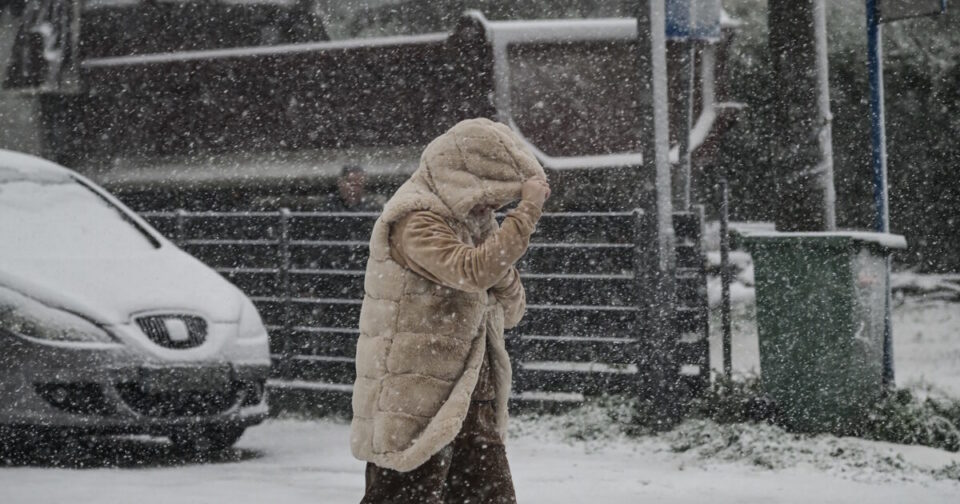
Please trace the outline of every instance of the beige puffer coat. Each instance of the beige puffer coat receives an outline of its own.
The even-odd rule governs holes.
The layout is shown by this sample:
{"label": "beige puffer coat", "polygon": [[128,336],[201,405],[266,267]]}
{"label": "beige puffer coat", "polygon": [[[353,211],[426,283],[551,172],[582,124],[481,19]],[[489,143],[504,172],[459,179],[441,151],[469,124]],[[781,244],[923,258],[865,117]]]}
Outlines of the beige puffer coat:
{"label": "beige puffer coat", "polygon": [[496,392],[497,428],[505,438],[511,371],[503,340],[504,310],[486,290],[458,290],[436,284],[393,261],[390,252],[389,238],[391,225],[413,211],[428,210],[441,216],[470,244],[470,231],[465,223],[470,210],[477,204],[503,205],[519,198],[521,183],[529,177],[545,177],[542,167],[507,126],[484,119],[470,119],[457,124],[426,147],[418,169],[385,206],[374,227],[370,243],[370,257],[367,264],[356,361],[357,376],[353,392],[353,419],[351,429],[351,449],[356,458],[387,468],[404,472],[417,468],[456,437],[465,418],[484,355],[488,350]]}

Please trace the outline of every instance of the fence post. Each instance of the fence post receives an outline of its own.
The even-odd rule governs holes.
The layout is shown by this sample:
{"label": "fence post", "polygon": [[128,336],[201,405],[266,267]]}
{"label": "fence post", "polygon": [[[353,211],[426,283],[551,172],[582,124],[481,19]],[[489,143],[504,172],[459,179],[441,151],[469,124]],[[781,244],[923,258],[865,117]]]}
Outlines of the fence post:
{"label": "fence post", "polygon": [[732,379],[732,333],[731,310],[731,296],[732,272],[729,257],[730,250],[729,219],[729,193],[728,182],[725,178],[720,181],[721,192],[720,231],[721,271],[721,299],[722,347],[722,365],[725,378]]}
{"label": "fence post", "polygon": [[289,340],[289,336],[292,332],[293,322],[291,299],[290,276],[291,264],[289,218],[290,220],[290,209],[281,207],[279,216],[280,220],[279,255],[279,269],[280,291],[282,302],[282,320],[284,343],[282,346],[284,357],[289,351],[285,342]]}
{"label": "fence post", "polygon": [[637,330],[634,361],[638,369],[636,386],[641,414],[649,425],[657,429],[667,428],[676,422],[681,406],[678,402],[679,369],[677,364],[678,338],[674,313],[664,313],[665,310],[675,310],[676,297],[672,278],[664,280],[661,275],[672,274],[676,267],[671,264],[666,272],[661,271],[658,250],[656,223],[640,209],[635,209],[634,214],[633,262],[635,287],[637,295]]}
{"label": "fence post", "polygon": [[183,243],[186,239],[186,224],[187,212],[183,209],[177,209],[175,212],[175,242],[178,247],[182,247]]}
{"label": "fence post", "polygon": [[642,209],[633,209],[633,236],[632,263],[637,310],[634,321],[634,340],[633,345],[634,361],[638,368],[636,379],[635,389],[641,397],[648,392],[649,385],[648,380],[651,362],[648,354],[645,350],[649,347],[644,334],[650,327],[649,305],[650,283],[650,270],[652,266],[647,255],[650,251],[644,238],[647,234],[646,216]]}

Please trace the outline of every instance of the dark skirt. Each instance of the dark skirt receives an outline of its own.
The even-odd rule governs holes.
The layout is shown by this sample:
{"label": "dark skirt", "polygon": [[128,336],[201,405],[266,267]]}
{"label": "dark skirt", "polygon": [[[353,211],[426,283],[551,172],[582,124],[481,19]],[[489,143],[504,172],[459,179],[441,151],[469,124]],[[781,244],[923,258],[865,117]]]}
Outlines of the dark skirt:
{"label": "dark skirt", "polygon": [[366,469],[366,492],[361,504],[512,504],[517,502],[503,443],[496,429],[496,417],[494,401],[472,401],[460,432],[455,439],[421,466],[409,472],[400,472],[384,468],[368,463]]}

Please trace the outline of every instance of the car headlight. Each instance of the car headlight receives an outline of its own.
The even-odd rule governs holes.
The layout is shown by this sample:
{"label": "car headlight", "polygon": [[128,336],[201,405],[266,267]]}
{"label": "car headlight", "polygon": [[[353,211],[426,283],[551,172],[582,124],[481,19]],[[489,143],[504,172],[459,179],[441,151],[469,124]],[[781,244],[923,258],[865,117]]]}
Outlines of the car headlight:
{"label": "car headlight", "polygon": [[266,339],[267,333],[260,316],[255,306],[246,296],[242,296],[242,303],[240,319],[238,323],[238,338],[243,340],[262,339]]}
{"label": "car headlight", "polygon": [[52,308],[15,291],[0,287],[0,331],[4,331],[26,339],[44,343],[118,343],[104,330],[86,319],[59,309]]}

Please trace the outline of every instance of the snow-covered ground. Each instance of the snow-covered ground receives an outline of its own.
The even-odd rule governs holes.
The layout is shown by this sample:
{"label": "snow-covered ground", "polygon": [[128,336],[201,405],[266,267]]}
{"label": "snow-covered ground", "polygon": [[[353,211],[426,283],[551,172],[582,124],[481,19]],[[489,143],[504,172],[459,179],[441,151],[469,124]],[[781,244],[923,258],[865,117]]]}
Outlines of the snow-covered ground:
{"label": "snow-covered ground", "polygon": [[895,339],[895,347],[896,377],[898,385],[912,387],[930,386],[945,392],[954,397],[960,397],[960,303],[937,300],[925,300],[909,297],[901,301],[902,305],[895,309],[893,318]]}
{"label": "snow-covered ground", "polygon": [[[948,463],[960,464],[960,455],[921,447],[910,447],[830,437],[799,439],[771,427],[738,431],[736,427],[691,422],[664,436],[627,439],[617,436],[590,441],[573,441],[565,434],[578,427],[576,420],[549,418],[543,421],[522,418],[514,422],[514,435],[508,450],[520,503],[629,503],[640,502],[691,503],[794,502],[953,503],[960,492],[959,465],[943,470]],[[100,440],[70,456],[76,467],[68,469],[44,467],[45,459],[34,460],[32,466],[0,468],[0,502],[13,503],[124,503],[306,503],[343,504],[360,502],[363,485],[363,464],[351,458],[347,444],[348,424],[331,420],[309,421],[273,420],[249,431],[232,454],[217,462],[196,465],[172,455],[163,443],[146,440]]]}
{"label": "snow-covered ground", "polygon": [[[960,455],[934,449],[827,436],[797,436],[766,425],[720,425],[703,421],[688,421],[669,433],[627,438],[607,410],[589,407],[564,415],[540,417],[524,416],[513,420],[508,451],[520,503],[626,503],[643,502],[690,503],[796,502],[955,503],[960,493]],[[236,449],[214,462],[198,464],[171,453],[165,442],[148,439],[99,439],[22,461],[0,461],[0,503],[99,503],[312,503],[335,504],[359,502],[363,491],[363,464],[351,458],[347,444],[349,427],[343,420],[301,420],[274,419],[247,432]],[[960,304],[933,296],[914,295],[897,300],[894,316],[897,381],[902,385],[932,387],[960,397]],[[758,360],[751,288],[743,285],[735,309],[734,366],[742,373],[756,369]],[[719,358],[719,345],[713,341],[714,359]]]}

